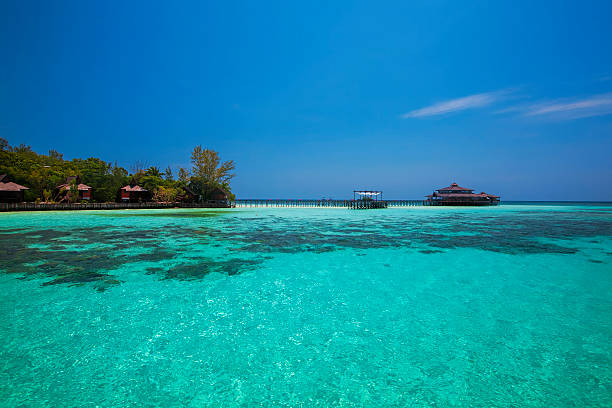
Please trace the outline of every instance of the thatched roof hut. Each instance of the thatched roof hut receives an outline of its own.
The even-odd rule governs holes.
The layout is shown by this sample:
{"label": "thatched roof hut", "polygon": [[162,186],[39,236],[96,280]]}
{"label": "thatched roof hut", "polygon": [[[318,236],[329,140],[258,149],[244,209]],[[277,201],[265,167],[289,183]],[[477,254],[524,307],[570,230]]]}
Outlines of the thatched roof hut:
{"label": "thatched roof hut", "polygon": [[24,191],[30,189],[26,187],[10,181],[6,174],[2,174],[0,177],[0,202],[8,203],[9,202],[24,202]]}

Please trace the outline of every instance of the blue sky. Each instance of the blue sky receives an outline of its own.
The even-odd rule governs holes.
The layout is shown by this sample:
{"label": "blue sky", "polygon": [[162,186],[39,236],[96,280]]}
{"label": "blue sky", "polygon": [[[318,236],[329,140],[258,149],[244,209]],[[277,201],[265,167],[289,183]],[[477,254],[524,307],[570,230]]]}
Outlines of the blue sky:
{"label": "blue sky", "polygon": [[163,167],[189,166],[189,153],[196,143],[213,148],[238,165],[233,189],[239,197],[348,197],[354,188],[382,188],[387,198],[418,198],[453,181],[512,200],[612,200],[612,35],[610,2],[518,1],[261,2],[4,1],[0,6],[0,135],[13,144],[28,143],[37,151],[59,150],[66,158],[94,156],[129,167],[136,160]]}

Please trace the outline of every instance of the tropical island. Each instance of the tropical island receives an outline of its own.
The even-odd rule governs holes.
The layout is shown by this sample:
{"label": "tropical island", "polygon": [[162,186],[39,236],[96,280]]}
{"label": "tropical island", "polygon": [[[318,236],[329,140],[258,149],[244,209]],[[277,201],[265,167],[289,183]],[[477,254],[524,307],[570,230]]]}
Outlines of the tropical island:
{"label": "tropical island", "polygon": [[233,160],[222,161],[217,151],[197,145],[191,152],[191,168],[179,167],[176,178],[170,165],[163,171],[155,166],[148,166],[139,161],[132,163],[130,171],[113,163],[96,158],[64,160],[63,154],[51,149],[46,155],[37,153],[28,145],[10,146],[7,140],[0,138],[0,210],[79,209],[154,208],[164,208],[169,206],[208,207],[260,206],[295,207],[340,207],[356,209],[373,209],[422,205],[481,206],[498,205],[500,196],[485,193],[475,194],[473,190],[460,187],[455,183],[448,187],[438,190],[424,200],[382,200],[382,191],[353,190],[353,200],[307,199],[288,200],[250,199],[237,200],[231,189],[230,183],[234,175],[235,165]]}
{"label": "tropical island", "polygon": [[0,202],[72,203],[155,202],[161,203],[176,202],[201,203],[230,201],[235,198],[230,183],[234,175],[235,165],[233,160],[222,161],[217,151],[197,145],[191,152],[191,168],[179,167],[176,177],[170,165],[163,171],[155,166],[149,166],[139,161],[133,163],[129,171],[115,162],[107,162],[98,158],[64,160],[63,155],[54,149],[45,154],[39,154],[27,145],[11,146],[6,139],[0,139]]}

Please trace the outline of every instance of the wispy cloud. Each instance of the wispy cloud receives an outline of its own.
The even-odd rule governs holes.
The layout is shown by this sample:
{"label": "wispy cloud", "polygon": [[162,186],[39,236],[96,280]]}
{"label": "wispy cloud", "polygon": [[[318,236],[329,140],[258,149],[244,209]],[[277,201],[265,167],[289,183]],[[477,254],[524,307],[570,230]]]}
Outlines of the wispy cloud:
{"label": "wispy cloud", "polygon": [[567,120],[612,114],[612,92],[605,94],[601,94],[579,99],[565,99],[539,103],[524,107],[524,116],[545,116]]}
{"label": "wispy cloud", "polygon": [[[513,114],[525,117],[538,117],[556,120],[571,120],[612,114],[612,93],[597,94],[580,98],[568,98],[534,101],[530,103],[525,101],[528,96],[518,93],[516,88],[471,95],[441,102],[405,113],[401,118],[417,118],[437,116],[449,113],[496,105],[501,107],[492,113],[499,114]],[[507,104],[511,100],[523,100],[521,104]]]}
{"label": "wispy cloud", "polygon": [[415,118],[442,115],[445,114],[470,109],[484,107],[492,104],[502,99],[510,91],[497,91],[495,92],[481,93],[450,100],[438,103],[403,114],[401,118]]}

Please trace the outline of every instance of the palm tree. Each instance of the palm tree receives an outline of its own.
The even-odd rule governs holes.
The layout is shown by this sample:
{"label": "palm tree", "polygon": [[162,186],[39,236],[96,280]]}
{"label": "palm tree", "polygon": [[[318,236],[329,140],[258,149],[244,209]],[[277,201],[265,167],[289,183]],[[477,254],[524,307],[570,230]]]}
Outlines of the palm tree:
{"label": "palm tree", "polygon": [[145,175],[148,176],[158,177],[161,178],[162,174],[159,168],[152,166],[145,171]]}

